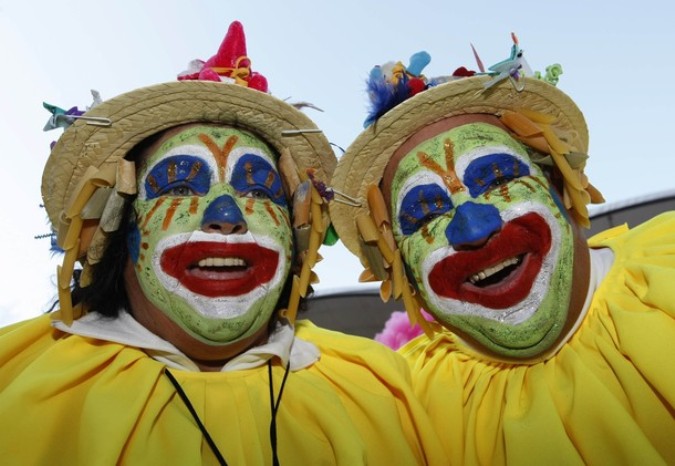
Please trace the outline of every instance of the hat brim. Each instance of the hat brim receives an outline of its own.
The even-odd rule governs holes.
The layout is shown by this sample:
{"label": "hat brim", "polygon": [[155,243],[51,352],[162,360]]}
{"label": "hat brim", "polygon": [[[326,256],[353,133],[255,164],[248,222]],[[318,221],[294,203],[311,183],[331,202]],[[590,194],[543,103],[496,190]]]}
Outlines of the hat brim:
{"label": "hat brim", "polygon": [[58,225],[64,208],[79,180],[89,167],[101,167],[105,164],[115,163],[139,143],[148,137],[169,128],[188,123],[201,122],[224,124],[246,129],[258,135],[279,152],[287,148],[299,169],[313,168],[321,180],[329,179],[335,167],[336,159],[328,141],[322,133],[296,132],[289,136],[282,134],[288,130],[317,130],[312,120],[294,107],[266,93],[232,84],[196,81],[180,81],[146,87],[123,94],[104,102],[87,112],[84,116],[108,118],[112,123],[108,126],[92,125],[81,119],[69,127],[55,145],[45,166],[42,181],[42,197],[52,225]]}
{"label": "hat brim", "polygon": [[381,117],[370,127],[363,131],[340,158],[330,185],[336,190],[360,201],[361,206],[357,207],[334,201],[330,206],[331,220],[341,240],[349,250],[363,260],[355,220],[359,215],[370,212],[366,201],[368,186],[379,184],[388,163],[395,151],[410,137],[423,128],[442,119],[461,114],[489,114],[498,115],[505,110],[516,111],[526,109],[546,114],[556,119],[550,126],[579,152],[586,153],[588,148],[588,131],[582,112],[568,96],[553,86],[540,80],[529,78],[520,81],[525,87],[519,92],[507,78],[488,89],[484,89],[484,83],[491,78],[485,76],[458,79],[442,84],[420,93],[400,104]]}

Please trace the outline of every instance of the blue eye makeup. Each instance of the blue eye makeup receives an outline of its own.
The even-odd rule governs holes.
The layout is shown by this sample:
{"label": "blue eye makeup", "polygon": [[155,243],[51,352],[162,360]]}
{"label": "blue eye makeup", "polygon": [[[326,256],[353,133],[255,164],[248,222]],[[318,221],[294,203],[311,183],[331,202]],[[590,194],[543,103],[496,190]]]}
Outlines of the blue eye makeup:
{"label": "blue eye makeup", "polygon": [[496,187],[509,182],[514,179],[530,175],[530,170],[527,165],[517,158],[510,154],[500,153],[496,153],[479,158],[470,163],[464,174],[464,183],[469,190],[470,195],[474,198]]}
{"label": "blue eye makeup", "polygon": [[265,198],[269,199],[276,204],[282,206],[286,206],[286,198],[283,189],[280,177],[276,170],[268,161],[257,155],[248,153],[241,156],[233,168],[231,179],[231,185],[240,193],[249,197],[258,198]]}
{"label": "blue eye makeup", "polygon": [[211,176],[211,171],[209,167],[201,158],[189,155],[175,155],[162,160],[152,168],[145,178],[145,187],[147,199],[153,199],[163,195],[180,196],[204,195],[210,190]]}
{"label": "blue eye makeup", "polygon": [[435,218],[449,211],[452,207],[452,203],[446,190],[436,184],[427,184],[414,187],[408,192],[404,196],[401,203],[399,213],[399,223],[402,233],[406,235],[412,234]]}

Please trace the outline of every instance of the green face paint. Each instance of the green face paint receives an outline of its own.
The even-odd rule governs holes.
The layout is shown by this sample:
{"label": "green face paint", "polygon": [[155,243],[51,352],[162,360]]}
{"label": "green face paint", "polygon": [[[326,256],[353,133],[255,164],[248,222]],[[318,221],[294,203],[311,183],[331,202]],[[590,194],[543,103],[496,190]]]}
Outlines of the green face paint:
{"label": "green face paint", "polygon": [[250,133],[232,128],[191,125],[172,132],[153,146],[142,162],[138,173],[139,194],[133,205],[137,219],[129,239],[130,251],[141,288],[151,303],[192,336],[206,343],[218,344],[234,342],[251,335],[269,322],[289,272],[292,252],[292,241],[289,214],[274,153],[263,141]]}
{"label": "green face paint", "polygon": [[424,141],[401,158],[392,179],[391,190],[391,207],[395,236],[405,262],[411,273],[430,312],[443,324],[457,329],[494,353],[508,357],[525,358],[536,356],[550,348],[559,336],[567,318],[573,269],[574,234],[558,197],[541,171],[530,159],[524,147],[498,126],[480,122],[454,127]]}

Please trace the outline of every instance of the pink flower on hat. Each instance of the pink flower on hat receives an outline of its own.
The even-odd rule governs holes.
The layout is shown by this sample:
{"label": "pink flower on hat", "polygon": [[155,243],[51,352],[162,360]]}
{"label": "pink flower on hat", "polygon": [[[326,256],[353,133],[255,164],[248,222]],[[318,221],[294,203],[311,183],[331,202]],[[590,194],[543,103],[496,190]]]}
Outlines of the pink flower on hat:
{"label": "pink flower on hat", "polygon": [[242,24],[238,21],[234,21],[230,25],[227,33],[215,55],[205,61],[196,59],[190,62],[188,69],[178,75],[178,80],[190,80],[221,81],[234,83],[255,89],[264,92],[268,91],[267,79],[260,73],[251,70],[251,61],[247,55],[245,35]]}

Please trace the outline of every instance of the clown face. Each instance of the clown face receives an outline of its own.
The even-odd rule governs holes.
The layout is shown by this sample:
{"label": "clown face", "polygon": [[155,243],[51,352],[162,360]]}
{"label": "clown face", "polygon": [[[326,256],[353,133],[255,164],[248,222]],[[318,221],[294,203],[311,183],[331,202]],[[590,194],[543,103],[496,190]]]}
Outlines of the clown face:
{"label": "clown face", "polygon": [[465,117],[459,122],[440,123],[431,135],[414,138],[399,149],[387,168],[383,189],[389,190],[395,237],[405,262],[430,312],[444,325],[491,353],[510,358],[528,358],[541,354],[554,344],[567,324],[573,278],[577,229],[573,228],[556,193],[537,165],[531,161],[525,148],[495,122],[488,124],[489,118],[478,118],[472,122]]}
{"label": "clown face", "polygon": [[289,271],[292,251],[292,239],[288,209],[273,151],[261,140],[248,132],[226,127],[191,125],[169,131],[146,152],[138,173],[138,197],[133,203],[136,219],[129,236],[130,254],[141,289],[150,303],[191,336],[205,343],[220,344],[235,342],[251,336],[267,324],[274,310]]}

